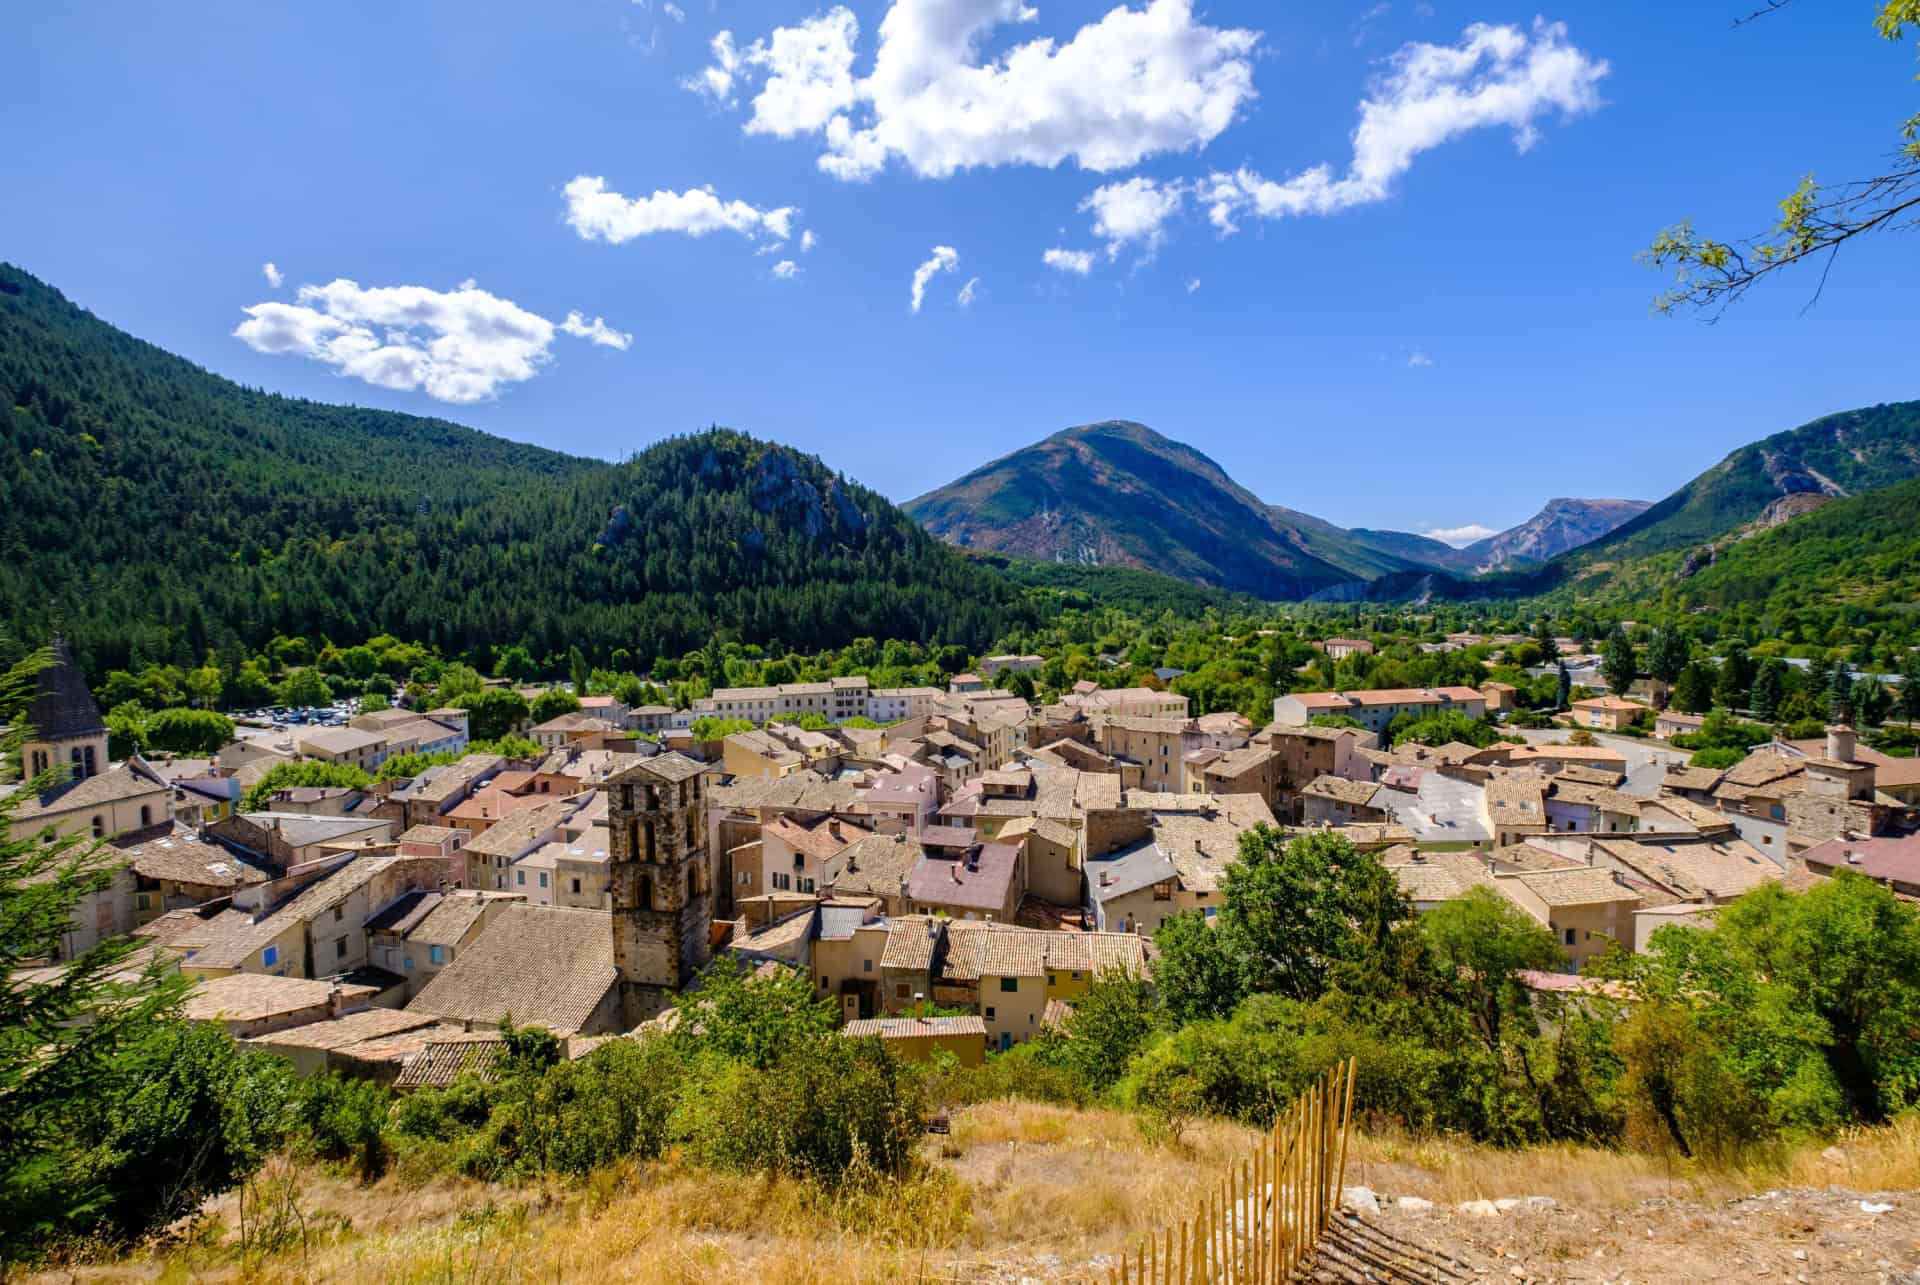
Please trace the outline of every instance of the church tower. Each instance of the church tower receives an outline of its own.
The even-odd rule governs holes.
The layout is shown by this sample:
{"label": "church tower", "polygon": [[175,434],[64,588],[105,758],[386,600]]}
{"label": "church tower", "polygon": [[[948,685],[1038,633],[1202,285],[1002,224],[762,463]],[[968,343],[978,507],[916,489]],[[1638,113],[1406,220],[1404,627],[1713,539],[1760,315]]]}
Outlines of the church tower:
{"label": "church tower", "polygon": [[22,769],[28,780],[50,770],[63,770],[68,780],[79,781],[105,772],[108,766],[108,734],[102,715],[64,640],[56,638],[51,643],[52,661],[35,675],[35,693],[23,717],[30,737],[22,747]]}
{"label": "church tower", "polygon": [[639,761],[608,779],[613,955],[621,992],[624,1024],[629,1028],[665,1010],[671,995],[684,987],[709,959],[713,900],[702,840],[703,780],[706,765],[674,752]]}

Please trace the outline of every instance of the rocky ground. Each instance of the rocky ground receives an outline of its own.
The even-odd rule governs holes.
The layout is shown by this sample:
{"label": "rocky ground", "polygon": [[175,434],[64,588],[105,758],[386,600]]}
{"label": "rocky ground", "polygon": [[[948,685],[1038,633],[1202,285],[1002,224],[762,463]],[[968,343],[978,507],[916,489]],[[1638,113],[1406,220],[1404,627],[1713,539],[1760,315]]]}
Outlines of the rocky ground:
{"label": "rocky ground", "polygon": [[1325,1241],[1315,1280],[1331,1282],[1433,1282],[1445,1285],[1494,1279],[1536,1282],[1648,1282],[1710,1280],[1738,1281],[1920,1283],[1920,1204],[1907,1193],[1873,1193],[1833,1188],[1774,1190],[1725,1202],[1659,1197],[1628,1207],[1593,1213],[1540,1196],[1470,1201],[1449,1205],[1350,1187],[1346,1212]]}

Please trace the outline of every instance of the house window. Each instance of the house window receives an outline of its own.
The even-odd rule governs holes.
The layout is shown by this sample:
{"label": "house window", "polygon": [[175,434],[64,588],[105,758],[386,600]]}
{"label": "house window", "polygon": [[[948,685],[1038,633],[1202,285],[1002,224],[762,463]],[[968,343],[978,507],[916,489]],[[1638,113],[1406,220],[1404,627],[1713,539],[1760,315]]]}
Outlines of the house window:
{"label": "house window", "polygon": [[516,882],[517,886],[525,887],[525,871],[516,871]]}
{"label": "house window", "polygon": [[433,945],[429,947],[429,962],[436,965],[443,963],[443,947],[440,945]]}
{"label": "house window", "polygon": [[404,959],[403,965],[404,971],[414,971],[416,966],[413,958],[409,956]]}
{"label": "house window", "polygon": [[91,820],[91,831],[94,838],[103,838],[105,832],[103,818],[96,814]]}
{"label": "house window", "polygon": [[336,959],[344,959],[347,953],[347,938],[343,936],[337,939],[335,943],[336,949]]}
{"label": "house window", "polygon": [[571,890],[572,894],[577,895],[581,892],[581,880],[577,877],[571,879]]}
{"label": "house window", "polygon": [[799,881],[799,891],[805,893],[811,893],[815,891],[816,887],[816,883],[814,879],[802,877]]}
{"label": "house window", "polygon": [[896,998],[903,1000],[908,998],[910,993],[910,986],[906,983],[897,983],[895,989]]}
{"label": "house window", "polygon": [[1576,944],[1577,940],[1576,930],[1573,928],[1567,928],[1564,932],[1564,941],[1566,945],[1571,946]]}
{"label": "house window", "polygon": [[271,945],[263,949],[261,958],[263,967],[272,968],[278,963],[278,947]]}
{"label": "house window", "polygon": [[151,819],[151,810],[149,805],[142,805],[140,809],[140,823],[142,828],[146,828],[152,824]]}
{"label": "house window", "polygon": [[995,1019],[995,1009],[990,1006],[985,1008],[984,1016],[986,1020],[991,1021]]}
{"label": "house window", "polygon": [[1000,979],[999,987],[1002,992],[1017,992],[1019,984],[1019,979],[1015,977],[1004,977]]}
{"label": "house window", "polygon": [[343,906],[336,905],[333,909],[333,918],[334,922],[341,922],[344,916]]}
{"label": "house window", "polygon": [[549,887],[549,880],[547,872],[539,872],[539,887],[544,888]]}
{"label": "house window", "polygon": [[863,960],[863,971],[870,974],[873,970],[873,962],[870,958]]}

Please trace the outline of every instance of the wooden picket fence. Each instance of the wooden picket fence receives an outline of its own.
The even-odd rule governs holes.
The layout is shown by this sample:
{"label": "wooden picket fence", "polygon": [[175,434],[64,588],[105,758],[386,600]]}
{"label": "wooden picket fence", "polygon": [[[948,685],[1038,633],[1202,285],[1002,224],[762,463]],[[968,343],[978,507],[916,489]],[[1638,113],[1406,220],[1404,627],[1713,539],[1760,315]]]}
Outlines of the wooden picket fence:
{"label": "wooden picket fence", "polygon": [[1331,1068],[1284,1113],[1257,1148],[1203,1195],[1189,1217],[1136,1245],[1110,1272],[1110,1285],[1276,1285],[1295,1280],[1309,1263],[1318,1240],[1338,1206],[1343,1185],[1356,1063],[1350,1058]]}

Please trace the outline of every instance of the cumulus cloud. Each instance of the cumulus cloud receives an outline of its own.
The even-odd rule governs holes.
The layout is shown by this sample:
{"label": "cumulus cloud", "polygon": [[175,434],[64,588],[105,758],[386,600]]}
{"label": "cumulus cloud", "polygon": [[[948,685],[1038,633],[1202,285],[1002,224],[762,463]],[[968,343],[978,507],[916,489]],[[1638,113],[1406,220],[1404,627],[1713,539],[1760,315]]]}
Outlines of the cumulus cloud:
{"label": "cumulus cloud", "polygon": [[1425,536],[1456,548],[1461,548],[1500,533],[1498,529],[1475,523],[1448,528],[1432,528],[1421,533]]}
{"label": "cumulus cloud", "polygon": [[969,279],[962,287],[957,294],[956,301],[963,308],[970,307],[975,300],[980,278],[976,276]]}
{"label": "cumulus cloud", "polygon": [[773,265],[771,273],[774,278],[780,280],[793,280],[800,274],[800,267],[792,260],[781,260]]}
{"label": "cumulus cloud", "polygon": [[913,274],[910,292],[910,310],[916,314],[921,310],[927,286],[936,274],[955,271],[959,258],[956,250],[949,246],[934,246],[929,258],[918,266]]}
{"label": "cumulus cloud", "polygon": [[560,330],[570,335],[589,339],[594,344],[624,351],[631,346],[633,335],[628,332],[622,332],[608,326],[602,317],[596,315],[590,323],[585,320],[582,313],[571,310],[560,324]]}
{"label": "cumulus cloud", "polygon": [[[341,374],[384,388],[422,391],[441,402],[468,403],[491,399],[506,385],[531,379],[548,360],[556,328],[551,321],[465,281],[449,293],[418,286],[364,288],[350,279],[337,279],[325,286],[302,285],[295,304],[264,302],[244,308],[247,317],[232,333],[258,352],[301,356],[323,363]],[[576,311],[558,329],[624,350],[632,338],[606,326],[600,317],[588,325]]]}
{"label": "cumulus cloud", "polygon": [[686,19],[686,13],[679,5],[669,2],[663,4],[662,12],[676,23],[684,23]]}
{"label": "cumulus cloud", "polygon": [[1139,241],[1150,255],[1164,238],[1164,226],[1181,208],[1186,193],[1183,185],[1176,183],[1161,185],[1151,178],[1136,177],[1098,188],[1080,204],[1080,211],[1094,213],[1093,233],[1107,240],[1108,259],[1116,259],[1127,244]]}
{"label": "cumulus cloud", "polygon": [[963,168],[1024,164],[1052,167],[1068,161],[1095,173],[1124,169],[1153,154],[1202,147],[1229,126],[1253,95],[1251,55],[1259,36],[1252,31],[1211,27],[1194,20],[1192,0],[1146,0],[1138,9],[1121,4],[1065,41],[1036,37],[983,62],[979,51],[999,27],[1036,21],[1039,12],[1022,0],[893,0],[880,23],[872,71],[862,79],[851,74],[860,27],[851,11],[841,6],[737,50],[730,32],[714,39],[712,64],[684,84],[719,101],[730,101],[736,80],[749,71],[766,76],[745,130],[785,137],[817,135],[825,144],[819,168],[847,181],[869,178],[896,159],[921,176],[946,177]]}
{"label": "cumulus cloud", "polygon": [[709,186],[680,192],[660,190],[647,197],[628,198],[607,188],[603,177],[581,175],[566,184],[567,221],[581,238],[618,244],[639,237],[668,231],[698,237],[717,231],[732,231],[750,239],[784,242],[791,236],[794,207],[762,209],[740,200],[722,201]]}
{"label": "cumulus cloud", "polygon": [[804,253],[810,252],[817,244],[817,239],[815,234],[810,228],[802,232],[800,243],[800,250]]}
{"label": "cumulus cloud", "polygon": [[1084,276],[1090,273],[1095,257],[1093,251],[1083,250],[1070,250],[1059,248],[1051,248],[1043,252],[1042,261],[1046,266],[1061,272]]}
{"label": "cumulus cloud", "polygon": [[284,275],[274,262],[268,261],[262,265],[263,276],[271,287],[277,289],[284,283]]}
{"label": "cumulus cloud", "polygon": [[1478,24],[1468,27],[1456,46],[1409,43],[1388,59],[1388,68],[1360,105],[1347,172],[1337,177],[1323,164],[1276,182],[1248,168],[1211,174],[1202,189],[1211,220],[1222,232],[1234,232],[1237,218],[1248,213],[1264,218],[1331,213],[1385,199],[1419,154],[1480,128],[1509,127],[1522,153],[1538,139],[1537,119],[1556,108],[1566,118],[1591,112],[1600,105],[1598,85],[1610,66],[1568,43],[1565,25],[1536,20],[1530,31],[1515,26]]}
{"label": "cumulus cloud", "polygon": [[1187,282],[1186,289],[1187,293],[1191,294],[1197,292],[1201,287],[1202,283],[1199,278],[1192,278]]}

